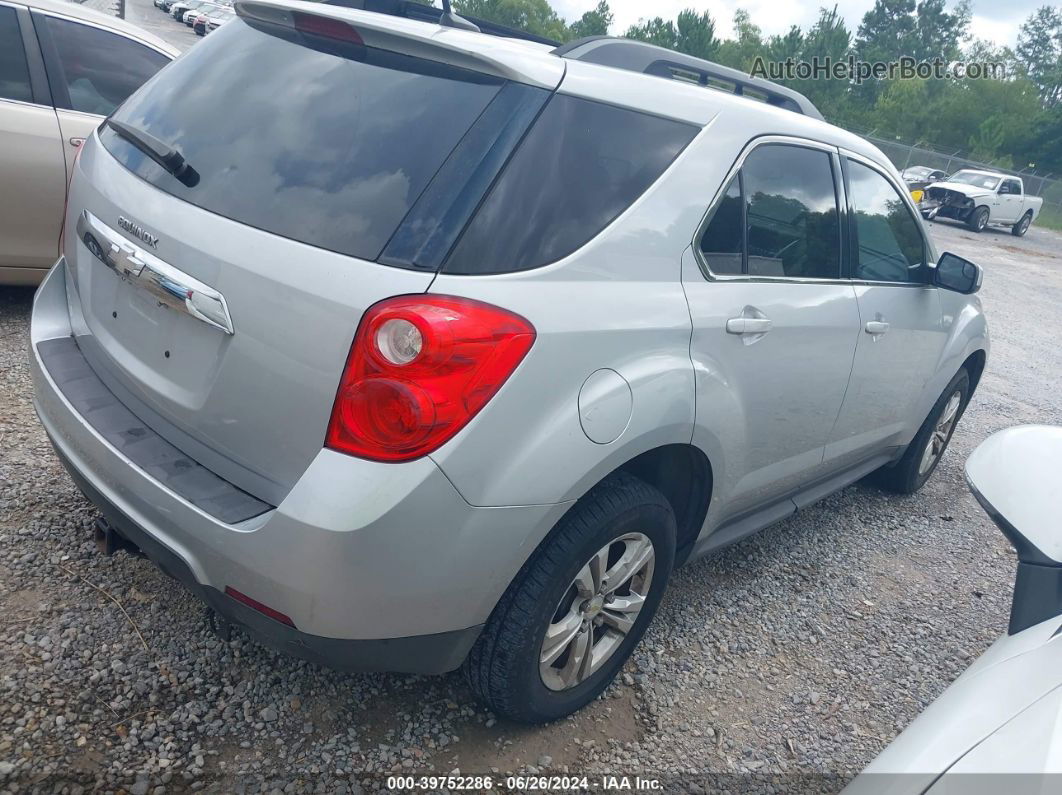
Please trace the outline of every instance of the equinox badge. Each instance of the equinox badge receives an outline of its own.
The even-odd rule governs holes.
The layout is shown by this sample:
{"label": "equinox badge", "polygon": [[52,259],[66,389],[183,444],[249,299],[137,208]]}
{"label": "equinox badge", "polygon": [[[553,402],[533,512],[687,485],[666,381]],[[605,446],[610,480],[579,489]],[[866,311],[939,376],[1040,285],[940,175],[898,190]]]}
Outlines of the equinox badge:
{"label": "equinox badge", "polygon": [[158,237],[149,232],[141,226],[120,215],[117,220],[118,226],[145,243],[154,249],[157,249],[158,241]]}

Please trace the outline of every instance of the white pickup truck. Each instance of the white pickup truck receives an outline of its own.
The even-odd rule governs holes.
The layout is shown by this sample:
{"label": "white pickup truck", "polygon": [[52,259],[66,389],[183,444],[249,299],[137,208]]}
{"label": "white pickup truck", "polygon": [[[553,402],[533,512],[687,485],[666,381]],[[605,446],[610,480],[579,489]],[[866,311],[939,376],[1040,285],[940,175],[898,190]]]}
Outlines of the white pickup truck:
{"label": "white pickup truck", "polygon": [[926,188],[919,208],[926,219],[948,218],[965,222],[974,232],[982,232],[989,224],[1009,226],[1015,236],[1023,236],[1042,208],[1043,198],[1025,195],[1023,182],[1021,178],[993,172],[963,169],[940,182],[933,183]]}

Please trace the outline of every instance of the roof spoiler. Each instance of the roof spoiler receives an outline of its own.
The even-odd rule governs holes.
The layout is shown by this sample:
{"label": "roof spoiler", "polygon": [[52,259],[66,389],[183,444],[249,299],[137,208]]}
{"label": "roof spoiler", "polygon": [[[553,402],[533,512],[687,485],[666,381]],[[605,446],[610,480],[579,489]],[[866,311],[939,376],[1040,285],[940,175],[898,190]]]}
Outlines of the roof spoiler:
{"label": "roof spoiler", "polygon": [[556,88],[564,74],[564,65],[559,59],[543,58],[539,52],[521,47],[469,47],[468,31],[453,27],[433,28],[360,9],[319,2],[306,2],[299,0],[237,0],[234,7],[237,14],[247,20],[291,29],[302,33],[355,42],[371,47],[444,63],[461,68],[552,90]]}
{"label": "roof spoiler", "polygon": [[[412,0],[321,0],[325,4],[362,10],[442,25],[449,24],[444,19],[448,10]],[[467,15],[462,13],[458,19],[473,23],[483,34],[530,41],[557,47],[560,43],[554,40]]]}
{"label": "roof spoiler", "polygon": [[595,36],[570,42],[554,50],[554,54],[569,59],[594,63],[665,78],[686,81],[763,101],[770,105],[782,108],[824,121],[822,114],[809,99],[802,94],[779,84],[751,76],[735,69],[644,42],[619,37]]}

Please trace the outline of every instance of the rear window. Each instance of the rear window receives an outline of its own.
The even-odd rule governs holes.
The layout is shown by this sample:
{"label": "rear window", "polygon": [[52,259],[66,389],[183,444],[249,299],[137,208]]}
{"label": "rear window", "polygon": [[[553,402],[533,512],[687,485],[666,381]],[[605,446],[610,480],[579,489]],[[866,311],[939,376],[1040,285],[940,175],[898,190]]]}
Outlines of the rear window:
{"label": "rear window", "polygon": [[563,258],[587,242],[632,204],[652,184],[699,131],[697,126],[575,97],[558,94],[552,98],[485,199],[483,204],[458,242],[443,270],[449,273],[468,274],[509,272],[534,268]]}
{"label": "rear window", "polygon": [[366,259],[376,259],[412,205],[455,146],[501,88],[503,81],[478,73],[359,45],[327,41],[237,19],[217,30],[136,93],[114,114],[115,119],[145,132],[178,149],[200,178],[194,186],[186,186],[109,128],[101,128],[100,137],[108,151],[138,176],[172,195],[210,211],[260,229],[326,249]]}

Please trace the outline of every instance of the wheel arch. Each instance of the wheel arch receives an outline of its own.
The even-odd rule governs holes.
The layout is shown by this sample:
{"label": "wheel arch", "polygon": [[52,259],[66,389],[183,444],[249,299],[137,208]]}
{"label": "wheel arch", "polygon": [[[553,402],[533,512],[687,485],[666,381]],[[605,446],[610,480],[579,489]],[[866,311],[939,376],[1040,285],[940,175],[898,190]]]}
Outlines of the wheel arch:
{"label": "wheel arch", "polygon": [[987,352],[983,349],[976,349],[963,361],[962,368],[966,369],[969,374],[970,380],[970,389],[968,399],[973,397],[985,368],[987,360]]}
{"label": "wheel arch", "polygon": [[686,559],[703,525],[711,499],[714,482],[712,465],[705,453],[694,445],[678,443],[663,445],[646,451],[630,459],[605,476],[602,480],[619,471],[627,472],[657,488],[669,502],[675,514],[678,534],[676,541],[676,562],[681,563]]}

